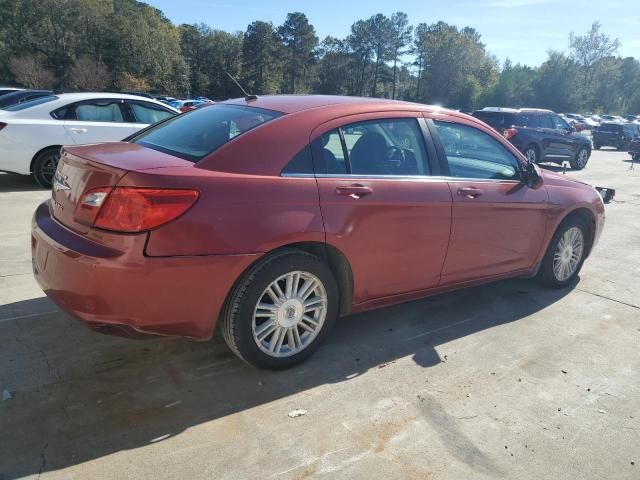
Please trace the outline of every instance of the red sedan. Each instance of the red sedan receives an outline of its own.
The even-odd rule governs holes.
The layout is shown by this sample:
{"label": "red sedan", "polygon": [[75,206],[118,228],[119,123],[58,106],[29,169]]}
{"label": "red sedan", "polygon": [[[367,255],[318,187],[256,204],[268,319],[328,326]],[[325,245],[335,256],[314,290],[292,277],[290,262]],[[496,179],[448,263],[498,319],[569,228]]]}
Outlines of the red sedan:
{"label": "red sedan", "polygon": [[540,171],[494,130],[473,117],[443,109],[394,101],[322,96],[269,96],[228,101],[168,119],[123,142],[63,148],[50,199],[38,207],[33,219],[32,246],[34,275],[45,292],[63,309],[99,331],[132,336],[159,335],[209,339],[218,325],[231,349],[250,364],[266,368],[284,368],[304,360],[319,346],[337,317],[464,287],[511,277],[536,277],[550,287],[564,287],[574,280],[602,231],[604,220],[603,200],[593,187],[564,176]]}

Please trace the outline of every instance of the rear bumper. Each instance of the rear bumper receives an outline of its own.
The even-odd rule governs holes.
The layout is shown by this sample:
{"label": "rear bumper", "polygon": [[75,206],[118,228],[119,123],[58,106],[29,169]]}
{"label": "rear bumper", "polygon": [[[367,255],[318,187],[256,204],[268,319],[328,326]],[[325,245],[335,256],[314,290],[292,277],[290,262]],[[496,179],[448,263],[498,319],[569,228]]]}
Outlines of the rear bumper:
{"label": "rear bumper", "polygon": [[50,216],[48,201],[38,207],[32,220],[32,259],[34,276],[45,293],[62,309],[98,331],[129,336],[160,335],[207,339],[212,336],[223,304],[233,284],[245,269],[256,259],[258,255],[232,255],[185,257],[145,257],[143,253],[147,234],[125,236],[117,249],[103,246],[65,228]]}

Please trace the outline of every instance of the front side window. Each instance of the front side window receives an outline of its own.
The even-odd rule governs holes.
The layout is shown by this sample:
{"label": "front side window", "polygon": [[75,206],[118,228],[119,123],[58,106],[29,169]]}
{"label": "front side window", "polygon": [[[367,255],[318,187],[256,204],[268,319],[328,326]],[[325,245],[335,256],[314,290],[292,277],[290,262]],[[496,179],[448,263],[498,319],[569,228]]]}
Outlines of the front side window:
{"label": "front side window", "polygon": [[481,130],[465,125],[447,122],[435,121],[438,134],[445,151],[451,176],[459,178],[489,179],[502,180],[519,180],[519,163],[515,156],[496,140]]}
{"label": "front side window", "polygon": [[349,172],[354,175],[399,176],[430,175],[429,166],[422,132],[415,118],[405,118],[401,119],[384,119],[367,121],[350,124],[326,134],[315,141],[314,158],[320,157],[319,167],[317,173],[342,173]]}
{"label": "front side window", "polygon": [[542,128],[551,129],[555,128],[553,120],[549,114],[542,114],[544,115],[539,115],[540,127]]}
{"label": "front side window", "polygon": [[553,128],[559,130],[568,130],[572,129],[569,126],[560,116],[556,115],[551,115],[551,117],[553,124]]}
{"label": "front side window", "polygon": [[152,104],[141,102],[134,102],[136,103],[129,102],[129,104],[133,113],[136,123],[147,124],[153,124],[172,116],[176,114],[172,112],[164,109],[160,107]]}
{"label": "front side window", "polygon": [[281,113],[252,107],[220,104],[194,111],[186,115],[178,115],[158,125],[145,130],[128,141],[194,162],[199,161],[234,138],[282,115]]}
{"label": "front side window", "polygon": [[120,102],[97,102],[93,103],[88,103],[77,105],[75,108],[75,120],[81,121],[92,122],[123,123],[124,119]]}

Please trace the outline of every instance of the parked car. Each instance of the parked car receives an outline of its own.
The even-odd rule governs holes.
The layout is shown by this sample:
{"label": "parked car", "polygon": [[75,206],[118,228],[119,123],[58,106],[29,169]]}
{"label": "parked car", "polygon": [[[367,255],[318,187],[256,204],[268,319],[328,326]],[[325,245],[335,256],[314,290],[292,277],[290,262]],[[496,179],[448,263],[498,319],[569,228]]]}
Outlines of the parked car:
{"label": "parked car", "polygon": [[158,102],[131,95],[102,93],[79,93],[71,94],[50,95],[8,107],[0,112],[0,171],[31,175],[42,186],[47,187],[51,186],[59,157],[60,147],[64,145],[91,143],[120,140],[151,124],[179,113],[178,111]]}
{"label": "parked car", "polygon": [[601,116],[601,122],[614,123],[624,123],[625,121],[622,117],[615,115],[608,115],[604,114],[602,115]]}
{"label": "parked car", "polygon": [[180,111],[184,113],[195,109],[200,105],[208,103],[208,102],[201,100],[185,100],[180,108]]}
{"label": "parked car", "polygon": [[585,135],[577,133],[566,121],[557,114],[549,110],[535,109],[512,109],[491,107],[473,112],[473,116],[483,121],[501,133],[533,163],[550,162],[561,164],[565,161],[569,162],[572,169],[582,169],[587,165],[591,152],[591,143]]}
{"label": "parked car", "polygon": [[53,92],[48,90],[20,90],[0,96],[0,109],[5,109],[10,106],[29,101],[39,98],[53,95]]}
{"label": "parked car", "polygon": [[63,309],[98,331],[133,336],[157,335],[209,339],[218,325],[229,347],[246,362],[265,368],[284,368],[302,361],[317,349],[337,317],[459,288],[510,277],[534,276],[550,287],[565,287],[574,280],[600,236],[605,216],[602,199],[593,187],[562,175],[541,171],[498,133],[475,118],[441,108],[387,100],[318,96],[269,96],[223,102],[166,120],[119,143],[64,147],[50,199],[37,208],[32,225],[33,274],[46,294]]}
{"label": "parked car", "polygon": [[630,141],[636,136],[640,135],[640,126],[630,123],[623,124],[615,122],[608,123],[603,122],[592,131],[593,145],[595,149],[600,149],[601,147],[608,146],[614,147],[619,150],[627,151],[630,147]]}

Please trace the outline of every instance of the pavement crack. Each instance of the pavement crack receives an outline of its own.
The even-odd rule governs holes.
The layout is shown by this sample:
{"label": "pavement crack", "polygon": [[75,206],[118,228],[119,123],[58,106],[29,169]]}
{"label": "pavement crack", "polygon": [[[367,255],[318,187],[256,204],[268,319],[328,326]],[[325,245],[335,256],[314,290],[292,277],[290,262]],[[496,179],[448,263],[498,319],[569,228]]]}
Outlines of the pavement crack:
{"label": "pavement crack", "polygon": [[18,273],[4,274],[0,275],[0,278],[4,278],[18,276],[32,275],[34,273],[32,272],[27,272],[23,273]]}
{"label": "pavement crack", "polygon": [[67,422],[71,419],[66,408],[67,404],[73,385],[69,383],[67,391],[61,405],[61,409],[64,415]]}
{"label": "pavement crack", "polygon": [[45,452],[48,446],[48,442],[46,443],[45,443],[41,450],[40,455],[41,459],[41,463],[38,474],[37,479],[41,479],[40,478],[46,467],[47,461],[46,457]]}
{"label": "pavement crack", "polygon": [[640,306],[639,306],[632,304],[610,297],[596,293],[586,290],[580,288],[576,288],[576,290],[604,299],[623,305],[636,309],[640,310]]}

